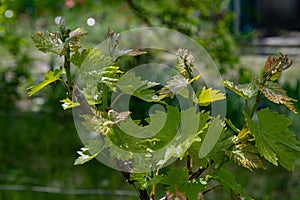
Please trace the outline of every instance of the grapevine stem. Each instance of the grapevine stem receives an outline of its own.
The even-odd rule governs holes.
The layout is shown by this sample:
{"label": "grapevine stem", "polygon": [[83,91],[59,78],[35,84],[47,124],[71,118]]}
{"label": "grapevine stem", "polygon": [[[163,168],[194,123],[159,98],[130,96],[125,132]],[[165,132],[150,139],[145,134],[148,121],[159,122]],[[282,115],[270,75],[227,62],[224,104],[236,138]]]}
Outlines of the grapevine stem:
{"label": "grapevine stem", "polygon": [[108,102],[107,104],[108,100],[108,90],[107,86],[103,84],[103,109],[102,107],[103,111],[107,111],[106,110],[108,107]]}
{"label": "grapevine stem", "polygon": [[256,101],[255,104],[254,104],[252,109],[250,115],[249,114],[250,120],[252,118],[256,110],[258,105],[259,105],[259,101],[260,101],[262,95],[260,91],[259,91],[256,97]]}
{"label": "grapevine stem", "polygon": [[68,96],[71,100],[72,98],[72,82],[70,66],[70,48],[68,45],[66,54],[64,58],[65,59],[64,62],[64,66],[66,73],[68,89]]}

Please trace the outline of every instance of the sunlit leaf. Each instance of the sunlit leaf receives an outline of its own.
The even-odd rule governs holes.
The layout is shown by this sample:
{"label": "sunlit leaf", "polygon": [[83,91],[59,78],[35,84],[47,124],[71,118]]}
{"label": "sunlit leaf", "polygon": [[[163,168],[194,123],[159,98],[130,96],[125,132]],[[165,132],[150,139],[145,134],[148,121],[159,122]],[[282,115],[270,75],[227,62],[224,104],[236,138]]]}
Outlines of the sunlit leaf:
{"label": "sunlit leaf", "polygon": [[201,90],[199,95],[198,96],[198,102],[200,106],[207,106],[211,103],[217,101],[222,100],[226,98],[225,94],[221,93],[219,90],[215,90],[211,88],[206,89],[205,85]]}
{"label": "sunlit leaf", "polygon": [[71,31],[65,41],[66,44],[68,44],[71,50],[71,51],[75,52],[76,51],[81,47],[80,44],[80,37],[85,36],[83,35],[87,35],[88,32],[83,28],[81,27],[82,28],[78,28],[73,31]]}
{"label": "sunlit leaf", "polygon": [[101,111],[97,111],[95,115],[82,115],[82,117],[86,120],[82,122],[83,126],[89,130],[90,131],[98,133],[104,135],[106,135],[112,131],[112,127],[117,124],[127,119],[130,113],[131,112],[121,112],[119,113],[113,110],[109,110],[107,114],[106,113]]}
{"label": "sunlit leaf", "polygon": [[267,98],[271,101],[277,104],[282,104],[284,105],[290,110],[296,114],[297,114],[297,112],[292,102],[294,102],[298,101],[289,97],[288,97],[285,90],[281,88],[279,84],[275,82],[268,81],[263,85],[262,85],[256,80],[255,79],[255,83],[259,89],[265,96]]}
{"label": "sunlit leaf", "polygon": [[80,105],[80,103],[78,102],[74,102],[68,98],[64,99],[59,101],[63,103],[62,106],[64,110],[72,108]]}
{"label": "sunlit leaf", "polygon": [[[161,96],[166,95],[166,96],[170,96],[171,98],[175,97],[173,96],[180,93],[189,85],[189,80],[185,78],[179,74],[174,76],[166,83],[168,84],[159,91],[159,92]],[[188,98],[188,92],[186,96],[185,94],[185,98]]]}
{"label": "sunlit leaf", "polygon": [[82,149],[76,152],[79,154],[79,157],[75,160],[74,165],[78,165],[83,164],[93,159],[94,158],[101,152],[105,145],[104,144],[104,140],[101,138],[97,138],[92,140],[90,140]]}
{"label": "sunlit leaf", "polygon": [[229,158],[233,160],[238,164],[244,167],[249,169],[251,171],[256,168],[261,168],[265,169],[265,167],[262,162],[259,156],[257,149],[253,146],[241,143],[242,144],[236,144],[233,149],[229,150],[226,150],[225,153]]}
{"label": "sunlit leaf", "polygon": [[48,32],[44,32],[38,31],[39,32],[35,32],[31,37],[37,48],[41,51],[45,53],[50,52],[54,53],[58,55],[64,55],[64,50],[65,52],[64,45],[64,44],[61,39],[59,33]]}
{"label": "sunlit leaf", "polygon": [[44,80],[40,83],[36,85],[32,86],[31,86],[28,88],[27,89],[29,90],[28,95],[31,96],[48,85],[58,80],[59,80],[63,70],[62,68],[58,69],[54,70],[56,71],[50,71],[45,74]]}
{"label": "sunlit leaf", "polygon": [[68,41],[69,40],[75,40],[73,39],[78,38],[80,37],[88,34],[88,32],[82,27],[76,29],[75,30],[70,32],[69,35]]}
{"label": "sunlit leaf", "polygon": [[230,81],[226,80],[225,79],[224,84],[223,82],[224,86],[234,92],[240,96],[245,99],[249,99],[253,97],[257,94],[258,89],[257,88],[253,83],[249,83],[241,85],[237,85]]}
{"label": "sunlit leaf", "polygon": [[[81,106],[80,102],[75,102],[69,99],[69,98],[65,98],[67,99],[63,99],[59,101],[63,103],[62,106],[64,110],[79,106],[80,104]],[[89,105],[93,105],[101,103],[101,101],[95,101],[88,98],[87,97],[87,101]]]}
{"label": "sunlit leaf", "polygon": [[176,67],[175,67],[178,72],[183,76],[188,79],[191,79],[192,77],[192,69],[194,66],[194,58],[191,52],[188,52],[188,50],[181,48],[179,48],[176,54],[177,56],[177,62]]}

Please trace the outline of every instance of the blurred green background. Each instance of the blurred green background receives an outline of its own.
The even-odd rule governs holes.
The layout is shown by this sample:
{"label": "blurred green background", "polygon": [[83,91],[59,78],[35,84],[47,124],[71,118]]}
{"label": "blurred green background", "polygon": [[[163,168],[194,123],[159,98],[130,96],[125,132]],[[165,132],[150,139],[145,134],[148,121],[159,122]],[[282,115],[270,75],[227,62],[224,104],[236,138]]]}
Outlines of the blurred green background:
{"label": "blurred green background", "polygon": [[[57,85],[48,88],[31,98],[27,96],[26,88],[42,79],[45,71],[61,66],[61,58],[42,53],[36,50],[29,36],[36,30],[46,30],[57,31],[57,17],[65,17],[68,26],[72,29],[82,26],[89,31],[89,35],[83,38],[82,43],[84,47],[93,47],[105,39],[108,27],[116,32],[143,26],[158,26],[177,30],[191,37],[204,46],[219,67],[223,77],[243,83],[260,74],[266,58],[266,53],[260,51],[261,46],[256,44],[263,38],[275,34],[285,39],[291,37],[298,39],[297,24],[293,30],[278,23],[271,26],[262,19],[257,8],[258,1],[203,0],[198,1],[188,0],[131,1],[85,0],[0,0],[0,149],[0,199],[18,199],[27,200],[35,198],[40,199],[137,199],[135,191],[123,179],[120,173],[103,165],[99,162],[94,160],[82,166],[73,166],[77,151],[83,146],[77,134],[74,125],[71,111],[63,111],[59,100],[64,99],[64,89]],[[247,189],[252,196],[261,199],[297,199],[300,195],[300,172],[298,166],[294,172],[288,172],[281,168],[274,168],[270,166],[268,171],[258,170],[252,173],[238,167],[232,169],[238,174],[238,179]],[[294,50],[291,56],[294,60],[294,67],[284,75],[282,82],[289,95],[296,99],[300,97],[300,79],[299,75],[300,60]],[[243,102],[228,93],[228,115],[234,116],[234,123],[240,123],[240,108]],[[207,199],[229,199],[228,194],[218,189],[207,195]],[[293,122],[292,129],[299,136],[300,124],[298,115],[288,114]],[[289,113],[283,107],[275,108],[283,113]],[[278,52],[278,47],[272,47],[273,54]],[[300,108],[298,101],[295,108]]]}

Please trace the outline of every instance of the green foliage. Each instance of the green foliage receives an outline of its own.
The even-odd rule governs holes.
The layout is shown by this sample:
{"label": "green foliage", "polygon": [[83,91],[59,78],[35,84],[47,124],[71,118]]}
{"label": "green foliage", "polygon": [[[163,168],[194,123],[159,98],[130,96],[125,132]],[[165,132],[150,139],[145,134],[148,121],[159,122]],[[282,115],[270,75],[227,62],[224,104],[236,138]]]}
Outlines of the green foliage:
{"label": "green foliage", "polygon": [[170,1],[160,0],[152,2],[133,0],[128,1],[129,8],[137,15],[141,21],[149,26],[165,27],[177,30],[193,38],[207,50],[212,57],[214,61],[218,63],[222,72],[226,71],[230,67],[231,67],[238,62],[236,46],[230,28],[232,27],[233,15],[230,10],[230,0],[225,1],[221,0],[213,1],[209,0],[195,1],[186,1],[174,0]]}
{"label": "green foliage", "polygon": [[137,76],[132,72],[128,72],[130,73],[126,73],[125,76],[122,77],[118,83],[118,87],[122,92],[122,93],[135,96],[145,101],[150,102],[155,100],[156,99],[152,98],[155,91],[156,90],[150,89],[153,87],[159,85],[159,83],[152,82],[144,80],[141,80],[141,77]]}
{"label": "green foliage", "polygon": [[[91,160],[97,156],[100,153],[104,146],[104,143],[102,139],[101,138],[97,138],[97,139],[92,140],[79,151],[76,152],[80,155],[75,161],[74,164],[75,165],[83,164]],[[91,154],[88,154],[89,153]]]}
{"label": "green foliage", "polygon": [[198,96],[198,102],[200,106],[207,106],[212,102],[213,102],[225,99],[226,98],[225,95],[218,90],[215,90],[211,88],[206,89],[206,86],[204,86],[199,92],[200,94]]}
{"label": "green foliage", "polygon": [[245,191],[245,189],[238,183],[237,182],[234,174],[233,174],[229,171],[223,167],[218,169],[212,174],[212,178],[213,178],[219,181],[224,187],[226,189],[230,192],[231,190],[235,195],[237,200],[238,199],[242,199],[240,198],[247,199],[251,199],[247,194]]}
{"label": "green foliage", "polygon": [[[280,86],[278,83],[270,81],[266,81],[263,86],[256,80],[255,79],[255,83],[262,94],[272,102],[276,103],[277,104],[282,104],[286,106],[289,109],[296,114],[297,114],[297,112],[293,105],[292,101],[298,101],[291,98],[286,95],[286,91],[280,87]],[[271,76],[270,78],[272,78]]]}
{"label": "green foliage", "polygon": [[83,62],[92,50],[93,49],[83,49],[81,52],[78,50],[75,51],[73,55],[72,55],[70,60],[75,66],[80,67]]}
{"label": "green foliage", "polygon": [[278,162],[284,167],[289,170],[293,170],[294,168],[295,160],[298,158],[300,150],[299,142],[295,139],[295,135],[288,131],[288,127],[291,123],[291,121],[283,115],[281,115],[275,112],[272,112],[267,108],[258,112],[258,123],[257,125],[246,116],[247,122],[250,132],[254,135],[257,148],[259,152],[263,157],[277,167]]}
{"label": "green foliage", "polygon": [[243,98],[247,100],[252,98],[253,97],[257,94],[257,89],[253,83],[248,83],[240,85],[236,85],[232,82],[227,80],[224,81],[224,86],[237,94]]}
{"label": "green foliage", "polygon": [[199,158],[203,158],[207,156],[212,149],[213,149],[219,138],[221,134],[224,127],[223,124],[222,119],[221,121],[219,116],[213,119],[212,119],[210,123],[205,137],[200,148],[199,153]]}
{"label": "green foliage", "polygon": [[[196,91],[196,97],[192,96],[193,83],[201,77],[193,74],[194,59],[192,53],[182,48],[178,49],[176,62],[173,66],[179,74],[171,76],[164,87],[159,83],[146,80],[132,72],[125,73],[121,70],[116,61],[123,56],[138,56],[146,53],[142,50],[123,50],[118,47],[120,35],[108,30],[107,36],[109,41],[108,56],[98,50],[80,49],[79,38],[87,33],[81,28],[71,31],[67,29],[63,20],[59,25],[60,32],[55,33],[45,32],[38,32],[32,38],[38,49],[44,52],[49,52],[65,57],[64,67],[58,70],[48,72],[41,83],[31,88],[28,95],[32,95],[46,86],[58,80],[65,86],[68,97],[62,101],[67,109],[79,105],[86,113],[80,115],[83,127],[86,131],[98,134],[96,138],[91,140],[78,152],[79,156],[75,161],[75,165],[82,164],[87,162],[103,153],[108,153],[110,160],[121,172],[125,165],[128,172],[122,172],[125,179],[137,189],[140,199],[155,198],[157,186],[162,186],[165,190],[167,198],[171,196],[181,199],[196,199],[214,189],[209,183],[219,182],[223,188],[232,194],[232,199],[252,199],[237,181],[237,177],[225,168],[235,163],[251,171],[258,168],[266,169],[263,163],[263,158],[276,166],[280,165],[289,170],[294,170],[295,160],[299,158],[300,146],[293,133],[289,131],[290,120],[281,114],[272,112],[269,108],[258,110],[259,103],[263,100],[269,100],[275,103],[284,105],[296,114],[293,101],[278,84],[279,75],[292,65],[287,56],[269,57],[264,68],[264,76],[260,79],[254,79],[254,83],[248,83],[241,85],[228,81],[224,82],[225,87],[234,92],[245,101],[245,108],[241,108],[244,117],[242,127],[238,128],[229,118],[224,121],[220,116],[212,117],[208,111],[211,103],[225,99],[225,95],[215,89],[204,86]],[[133,113],[129,110],[118,111],[113,109],[121,95],[131,96],[141,104],[147,106],[157,104],[162,107],[165,111],[157,110],[143,118],[131,119]],[[74,83],[70,71],[71,63],[81,70],[82,90]],[[109,95],[113,92],[119,92],[119,96],[110,103]],[[179,107],[177,100],[182,99],[187,102],[188,107]],[[148,168],[148,172],[137,174],[132,172]],[[88,63],[86,70],[80,67],[84,60]],[[176,160],[167,170],[161,168]],[[209,13],[203,12],[203,17],[210,17]],[[138,163],[138,166],[129,164],[133,162]],[[66,78],[62,78],[62,74],[66,74]],[[88,106],[92,104],[99,104],[95,106]],[[116,148],[124,150],[118,152]],[[262,99],[263,94],[267,99]],[[71,102],[72,93],[74,97]]]}
{"label": "green foliage", "polygon": [[31,96],[33,95],[48,85],[53,83],[58,80],[60,80],[60,77],[62,73],[62,68],[58,69],[57,68],[54,72],[52,71],[47,72],[43,81],[38,84],[34,86],[29,87],[28,90],[29,90],[28,95]]}
{"label": "green foliage", "polygon": [[205,191],[207,182],[200,178],[187,181],[186,177],[188,176],[188,170],[186,169],[171,169],[163,178],[161,182],[163,184],[167,185],[167,190],[174,194],[178,195],[178,191],[189,199],[197,199],[198,197],[198,193],[202,191]]}

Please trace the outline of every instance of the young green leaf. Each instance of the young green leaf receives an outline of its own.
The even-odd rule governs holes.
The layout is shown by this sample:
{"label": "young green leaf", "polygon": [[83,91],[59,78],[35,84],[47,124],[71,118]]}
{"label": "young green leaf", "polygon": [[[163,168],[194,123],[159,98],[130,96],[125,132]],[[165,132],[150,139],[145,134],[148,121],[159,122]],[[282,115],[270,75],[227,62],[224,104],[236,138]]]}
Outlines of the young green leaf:
{"label": "young green leaf", "polygon": [[281,72],[289,68],[292,64],[292,60],[289,60],[289,58],[287,56],[280,53],[282,55],[279,57],[275,57],[269,56],[265,64],[264,70],[264,74],[263,81],[277,81],[279,78],[281,74]]}
{"label": "young green leaf", "polygon": [[[119,89],[125,94],[133,95],[146,101],[154,101],[154,99],[151,99],[155,91],[151,89],[153,87],[159,85],[159,83],[144,80],[143,81],[141,77],[135,75],[135,73],[131,72],[127,72],[120,80],[119,78],[118,85]],[[152,96],[149,94],[153,94]]]}
{"label": "young green leaf", "polygon": [[40,83],[36,85],[30,87],[26,89],[29,90],[28,93],[29,96],[31,96],[38,92],[38,91],[42,89],[48,85],[58,80],[59,80],[63,70],[62,68],[58,69],[54,70],[56,71],[49,71],[49,72],[45,74],[44,80]]}
{"label": "young green leaf", "polygon": [[73,31],[71,31],[65,41],[65,45],[66,44],[71,48],[69,49],[73,52],[78,51],[79,48],[81,48],[80,40],[80,36],[81,37],[85,35],[87,35],[88,32],[83,28],[81,27],[82,28],[78,28]]}
{"label": "young green leaf", "polygon": [[226,98],[226,96],[218,90],[215,90],[211,88],[206,89],[206,86],[204,86],[201,90],[199,95],[198,93],[198,102],[200,106],[207,106],[211,103],[215,101],[217,101],[222,100]]}
{"label": "young green leaf", "polygon": [[[64,110],[70,109],[71,108],[76,107],[82,104],[78,103],[80,102],[75,102],[69,99],[69,98],[65,98],[67,99],[63,99],[59,101],[63,103],[62,106]],[[88,105],[93,105],[101,103],[101,101],[96,101],[89,99],[91,98],[86,98],[88,103]]]}
{"label": "young green leaf", "polygon": [[80,151],[77,151],[77,152],[80,156],[75,160],[74,165],[78,165],[83,164],[93,159],[94,158],[101,152],[105,145],[104,146],[104,141],[101,137],[94,139],[89,141]]}
{"label": "young green leaf", "polygon": [[162,182],[163,176],[161,175],[155,175],[152,179],[151,174],[147,173],[133,173],[131,174],[130,175],[130,180],[135,181],[135,185],[138,189],[142,189],[143,190],[148,188],[152,186],[152,185],[156,185]]}
{"label": "young green leaf", "polygon": [[214,147],[218,140],[223,130],[224,126],[223,122],[220,118],[220,116],[215,117],[217,118],[212,119],[212,120],[209,125],[206,135],[201,145],[199,152],[199,157],[202,158],[203,158],[209,154]]}
{"label": "young green leaf", "polygon": [[70,61],[76,66],[79,68],[83,62],[92,50],[93,49],[83,49],[80,53],[77,49],[75,52],[71,57]]}
{"label": "young green leaf", "polygon": [[223,82],[224,86],[237,94],[243,98],[247,100],[253,97],[257,94],[258,89],[257,88],[253,83],[249,83],[241,85],[237,85],[230,81],[226,80],[225,79],[224,84]]}
{"label": "young green leaf", "polygon": [[[168,96],[172,98],[175,96],[173,95],[180,94],[189,84],[189,80],[183,77],[182,75],[178,74],[174,76],[168,81],[166,86],[162,88],[159,92],[160,96]],[[188,98],[188,92],[187,90],[187,95],[184,95],[185,98]]]}
{"label": "young green leaf", "polygon": [[234,145],[233,149],[225,151],[226,156],[233,160],[238,164],[244,167],[249,169],[251,172],[253,168],[260,168],[265,169],[265,167],[262,162],[260,158],[257,150],[256,147],[249,145],[250,144],[240,143],[242,144],[238,144]]}
{"label": "young green leaf", "polygon": [[292,102],[298,101],[289,97],[288,97],[285,90],[281,88],[279,84],[274,82],[268,81],[263,85],[261,85],[255,78],[255,83],[259,89],[265,96],[267,98],[271,101],[277,104],[282,104],[284,105],[290,110],[296,114],[297,114],[297,112]]}
{"label": "young green leaf", "polygon": [[191,52],[188,52],[188,50],[181,48],[179,48],[176,54],[177,56],[177,62],[176,67],[175,67],[178,72],[183,76],[188,79],[192,79],[192,69],[194,66],[194,58]]}
{"label": "young green leaf", "polygon": [[80,105],[80,103],[78,102],[74,102],[68,98],[64,99],[59,101],[63,103],[62,106],[64,110],[72,108]]}
{"label": "young green leaf", "polygon": [[58,33],[49,32],[45,32],[37,31],[39,32],[35,32],[31,37],[37,48],[41,51],[45,53],[51,52],[61,56],[64,55],[65,51],[64,44],[60,37],[60,34]]}
{"label": "young green leaf", "polygon": [[294,166],[294,162],[298,157],[300,150],[299,142],[295,139],[295,135],[294,135],[288,131],[288,127],[292,122],[286,117],[275,112],[271,112],[269,108],[265,108],[258,112],[258,125],[255,125],[254,123],[246,113],[244,113],[246,120],[248,126],[251,133],[255,136],[255,140],[256,146],[260,154],[267,160],[274,165],[277,166],[278,162],[284,167],[289,170],[293,170]]}

